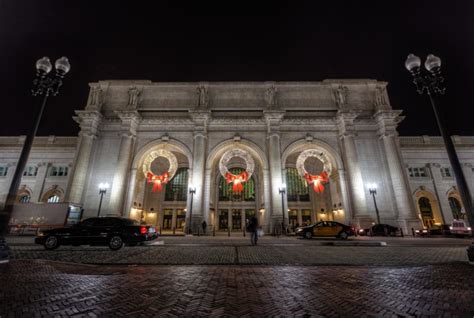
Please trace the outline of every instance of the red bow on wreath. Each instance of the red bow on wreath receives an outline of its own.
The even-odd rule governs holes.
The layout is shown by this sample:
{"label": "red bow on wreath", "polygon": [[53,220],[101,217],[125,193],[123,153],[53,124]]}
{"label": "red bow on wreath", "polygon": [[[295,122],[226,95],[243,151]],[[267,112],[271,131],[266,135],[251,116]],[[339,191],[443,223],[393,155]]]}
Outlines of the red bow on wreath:
{"label": "red bow on wreath", "polygon": [[312,184],[313,188],[316,193],[322,193],[324,190],[324,185],[321,183],[325,183],[329,182],[328,176],[327,172],[323,171],[320,175],[310,175],[309,173],[305,173],[304,177],[308,184]]}
{"label": "red bow on wreath", "polygon": [[166,172],[161,175],[156,175],[150,172],[148,172],[147,177],[148,183],[154,183],[152,190],[154,192],[158,191],[159,192],[161,191],[163,187],[162,185],[167,183],[169,180],[169,174],[170,173]]}
{"label": "red bow on wreath", "polygon": [[243,191],[243,187],[242,183],[247,181],[248,179],[248,172],[244,171],[238,175],[230,174],[232,173],[227,172],[225,176],[227,183],[229,183],[233,182],[233,186],[232,188],[233,192],[239,193]]}

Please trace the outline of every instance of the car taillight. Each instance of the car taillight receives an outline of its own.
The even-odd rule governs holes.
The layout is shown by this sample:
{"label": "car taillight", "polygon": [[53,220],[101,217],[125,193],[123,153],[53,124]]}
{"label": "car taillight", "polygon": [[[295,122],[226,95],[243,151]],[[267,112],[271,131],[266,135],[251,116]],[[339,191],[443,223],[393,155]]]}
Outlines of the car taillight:
{"label": "car taillight", "polygon": [[142,234],[146,234],[148,230],[147,229],[145,226],[142,226],[140,229],[140,233]]}

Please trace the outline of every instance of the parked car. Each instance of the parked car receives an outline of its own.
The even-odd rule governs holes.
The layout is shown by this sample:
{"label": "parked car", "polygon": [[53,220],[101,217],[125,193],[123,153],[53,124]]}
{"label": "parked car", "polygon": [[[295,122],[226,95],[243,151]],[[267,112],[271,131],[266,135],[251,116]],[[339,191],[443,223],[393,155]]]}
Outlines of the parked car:
{"label": "parked car", "polygon": [[72,245],[76,246],[83,245],[99,245],[108,246],[113,250],[118,250],[125,244],[132,246],[142,242],[151,241],[157,238],[157,234],[154,227],[141,225],[135,220],[117,217],[95,217],[86,219],[70,227],[59,228],[38,232],[34,243],[44,245],[45,249],[50,250],[57,248],[61,245]]}
{"label": "parked car", "polygon": [[376,224],[371,227],[367,229],[359,229],[358,232],[359,235],[374,236],[402,236],[403,234],[400,228],[396,227],[386,224]]}
{"label": "parked car", "polygon": [[0,264],[7,263],[9,262],[10,256],[10,249],[6,242],[5,238],[2,236],[0,236]]}
{"label": "parked car", "polygon": [[450,226],[448,225],[442,224],[444,225],[434,225],[428,229],[429,233],[429,235],[451,235]]}
{"label": "parked car", "polygon": [[449,227],[451,234],[458,236],[471,236],[473,235],[472,228],[469,226],[467,224],[464,220],[458,220],[454,219],[452,223],[450,227]]}
{"label": "parked car", "polygon": [[429,230],[427,229],[421,228],[423,229],[417,229],[413,232],[415,232],[415,236],[428,236],[429,234]]}
{"label": "parked car", "polygon": [[301,236],[307,239],[311,239],[313,237],[337,237],[343,239],[347,239],[349,236],[354,235],[354,228],[350,226],[342,224],[338,222],[332,221],[321,221],[314,224],[304,227],[300,227],[296,229],[296,235]]}

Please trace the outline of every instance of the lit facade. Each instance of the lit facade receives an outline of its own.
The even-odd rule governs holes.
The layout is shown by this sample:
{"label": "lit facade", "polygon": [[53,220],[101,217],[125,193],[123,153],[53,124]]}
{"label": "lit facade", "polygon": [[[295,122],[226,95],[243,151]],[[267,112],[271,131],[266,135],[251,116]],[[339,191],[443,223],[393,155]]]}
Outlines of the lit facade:
{"label": "lit facade", "polygon": [[[195,230],[206,220],[208,230],[225,231],[242,231],[249,216],[256,215],[266,231],[270,231],[284,220],[290,227],[320,220],[334,220],[363,227],[370,226],[377,218],[367,184],[377,184],[377,200],[381,222],[399,226],[406,230],[439,223],[450,223],[455,212],[462,216],[459,196],[449,168],[449,164],[443,145],[437,137],[398,137],[397,126],[403,117],[391,107],[384,82],[363,80],[327,80],[320,82],[153,83],[149,81],[103,81],[90,84],[90,92],[86,108],[77,111],[74,119],[80,126],[79,137],[38,137],[35,142],[18,198],[32,202],[65,201],[80,205],[84,208],[84,217],[95,216],[99,202],[98,184],[107,181],[111,186],[104,198],[101,215],[121,215],[144,220],[165,230],[183,231],[191,215]],[[0,137],[0,202],[4,202],[22,143],[22,137]],[[175,173],[160,191],[154,191],[143,167],[153,152],[170,153],[175,160]],[[319,174],[327,165],[331,168],[322,193],[316,193],[302,176],[297,161],[302,152],[311,150],[324,155],[326,162],[310,156],[303,164],[309,174]],[[223,156],[233,149],[240,149],[249,158],[233,157],[226,161],[226,169],[235,176],[246,171],[251,160],[253,169],[250,179],[243,183],[242,192],[235,193],[222,174],[219,164]],[[469,184],[473,183],[474,139],[464,137],[455,139]],[[157,175],[170,170],[171,162],[166,156],[158,156],[149,164]],[[192,195],[188,190],[190,185],[196,190]]]}

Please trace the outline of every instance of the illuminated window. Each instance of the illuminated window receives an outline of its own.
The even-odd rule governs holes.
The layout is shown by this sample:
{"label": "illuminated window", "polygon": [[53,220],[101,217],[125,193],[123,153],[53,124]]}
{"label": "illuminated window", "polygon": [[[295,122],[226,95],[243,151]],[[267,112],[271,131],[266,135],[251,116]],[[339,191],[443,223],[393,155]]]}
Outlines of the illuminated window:
{"label": "illuminated window", "polygon": [[[219,201],[255,201],[255,182],[252,176],[248,181],[243,183],[243,191],[240,193],[234,193],[232,189],[233,184],[226,181],[224,177],[221,176],[219,180]],[[230,173],[237,175],[243,172],[245,170],[242,168],[233,168],[229,169]]]}
{"label": "illuminated window", "polygon": [[307,183],[298,173],[297,168],[287,168],[286,176],[287,190],[287,195],[288,201],[310,201],[309,194],[309,190]]}
{"label": "illuminated window", "polygon": [[49,197],[47,201],[49,203],[59,203],[60,201],[60,197],[57,195],[53,195]]}
{"label": "illuminated window", "polygon": [[165,193],[165,201],[187,201],[188,183],[188,168],[178,168],[178,169],[173,179],[166,184]]}
{"label": "illuminated window", "polygon": [[22,203],[29,203],[29,202],[31,198],[32,197],[28,194],[22,194],[21,196],[20,194],[19,202]]}

